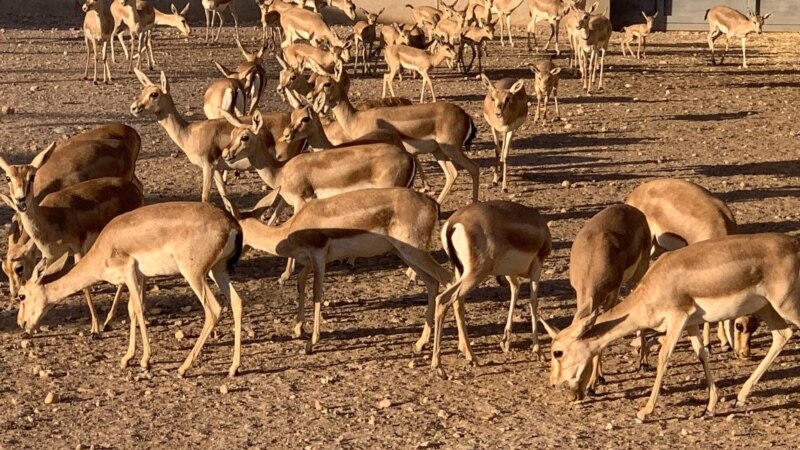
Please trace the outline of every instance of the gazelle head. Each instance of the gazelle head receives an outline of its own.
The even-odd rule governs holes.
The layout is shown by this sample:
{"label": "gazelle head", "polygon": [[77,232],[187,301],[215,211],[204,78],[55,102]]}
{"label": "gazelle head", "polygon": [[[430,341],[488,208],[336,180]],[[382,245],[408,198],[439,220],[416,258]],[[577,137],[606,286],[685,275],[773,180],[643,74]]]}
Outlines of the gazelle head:
{"label": "gazelle head", "polygon": [[587,317],[574,321],[569,327],[559,331],[542,320],[542,322],[547,332],[552,338],[551,349],[551,365],[550,382],[553,387],[560,387],[565,390],[570,401],[584,399],[592,371],[592,360],[595,355],[591,352],[588,342],[588,337],[599,313],[595,312]]}
{"label": "gazelle head", "polygon": [[161,85],[156,85],[142,72],[134,67],[134,71],[143,88],[140,93],[130,107],[131,114],[138,117],[143,112],[148,112],[157,115],[170,108],[172,101],[169,92],[169,83],[164,72],[161,71]]}
{"label": "gazelle head", "polygon": [[277,61],[281,67],[281,71],[279,73],[278,81],[276,91],[283,98],[285,89],[294,89],[298,81],[302,74],[288,65],[281,55],[277,54],[275,56]]}
{"label": "gazelle head", "polygon": [[657,12],[651,16],[646,15],[642,10],[641,15],[645,18],[647,27],[648,30],[652,29],[654,22],[658,15],[658,12]]}
{"label": "gazelle head", "polygon": [[367,23],[372,26],[376,25],[380,16],[384,12],[385,8],[380,9],[377,13],[372,13],[363,9],[361,9],[363,15],[364,14],[365,15]]}
{"label": "gazelle head", "polygon": [[102,5],[103,0],[86,0],[84,4],[83,4],[81,8],[84,13],[86,13],[91,10],[95,10],[101,5]]}
{"label": "gazelle head", "polygon": [[182,37],[189,37],[191,33],[191,29],[185,17],[187,13],[191,3],[188,1],[184,8],[180,11],[178,11],[174,4],[171,4],[171,12],[170,23],[180,32]]}
{"label": "gazelle head", "polygon": [[340,46],[338,45],[332,45],[330,51],[334,56],[336,60],[340,60],[345,62],[349,62],[351,58],[350,49],[354,41],[352,39],[352,35],[346,38],[344,44]]}
{"label": "gazelle head", "polygon": [[55,304],[58,299],[48,299],[45,289],[45,276],[62,271],[70,255],[67,251],[57,260],[51,263],[44,259],[39,262],[33,270],[33,274],[19,290],[17,297],[19,301],[19,308],[17,320],[18,325],[27,332],[31,332],[37,329],[41,320],[44,316]]}
{"label": "gazelle head", "polygon": [[587,11],[582,8],[577,8],[572,5],[572,9],[576,12],[577,16],[576,25],[576,31],[581,32],[584,39],[588,38],[588,31],[589,21],[593,12],[598,9],[599,3],[595,1],[589,8]]}
{"label": "gazelle head", "polygon": [[340,61],[336,63],[334,74],[320,75],[316,78],[313,89],[308,95],[309,102],[318,114],[323,114],[327,113],[329,109],[334,107],[341,100],[347,97],[349,86],[349,79],[346,74]]}
{"label": "gazelle head", "polygon": [[537,89],[546,92],[550,92],[554,86],[556,87],[562,68],[556,67],[549,70],[544,70],[536,65],[532,65],[531,70],[534,74],[534,84]]}
{"label": "gazelle head", "polygon": [[482,72],[481,78],[485,87],[487,90],[487,98],[489,98],[492,103],[495,116],[501,117],[515,95],[524,89],[525,80],[521,79],[517,81],[508,89],[502,89],[496,88],[493,82]]}
{"label": "gazelle head", "polygon": [[314,98],[313,103],[321,103],[316,106],[309,103],[304,99],[300,99],[300,106],[294,109],[291,114],[290,123],[283,131],[282,139],[287,143],[306,138],[318,132],[316,125],[318,121],[317,109],[324,109],[324,105],[320,104],[325,101],[321,96]]}
{"label": "gazelle head", "polygon": [[326,0],[326,4],[331,7],[339,9],[344,12],[347,17],[352,20],[356,20],[356,11],[357,7],[352,0]]}
{"label": "gazelle head", "polygon": [[230,141],[228,145],[222,152],[222,158],[230,164],[245,158],[264,145],[262,130],[264,126],[264,120],[260,111],[256,110],[252,117],[251,124],[242,123],[239,119],[224,111],[221,112],[223,117],[234,127],[231,132]]}
{"label": "gazelle head", "polygon": [[763,16],[755,14],[749,7],[748,12],[751,17],[749,19],[752,25],[754,31],[760,35],[763,31],[763,27],[765,20],[769,18],[773,13],[773,11]]}
{"label": "gazelle head", "polygon": [[261,63],[265,47],[262,46],[259,50],[252,52],[247,51],[242,44],[238,37],[235,40],[238,48],[247,62],[252,63]]}
{"label": "gazelle head", "polygon": [[760,322],[757,317],[748,315],[737,318],[734,323],[734,328],[733,345],[735,354],[738,359],[746,360],[750,359],[751,345],[751,341],[753,334],[759,326]]}
{"label": "gazelle head", "polygon": [[14,215],[11,222],[8,240],[8,250],[6,255],[6,259],[2,262],[2,269],[9,279],[9,287],[11,299],[16,299],[19,288],[22,284],[31,277],[36,262],[34,241],[23,231],[18,214]]}
{"label": "gazelle head", "polygon": [[56,145],[54,141],[53,143],[34,157],[31,163],[26,165],[11,165],[0,155],[0,168],[5,174],[9,189],[9,195],[0,194],[0,199],[15,211],[21,213],[25,213],[34,200],[34,191],[33,187],[36,173],[39,168],[49,158]]}

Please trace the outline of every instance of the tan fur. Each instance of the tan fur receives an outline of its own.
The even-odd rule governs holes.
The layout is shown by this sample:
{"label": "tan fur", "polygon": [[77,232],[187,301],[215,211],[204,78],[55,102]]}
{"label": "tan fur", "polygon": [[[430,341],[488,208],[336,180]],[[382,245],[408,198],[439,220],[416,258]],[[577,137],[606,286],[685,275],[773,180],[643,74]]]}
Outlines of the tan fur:
{"label": "tan fur", "polygon": [[436,99],[429,73],[431,69],[440,65],[446,60],[454,60],[456,56],[455,50],[448,44],[439,44],[434,52],[432,53],[405,45],[396,45],[390,46],[385,49],[385,57],[388,68],[388,73],[383,76],[383,97],[386,97],[386,91],[387,85],[392,96],[395,96],[393,85],[393,81],[397,73],[401,68],[413,70],[422,76],[422,81],[420,103],[424,103],[425,91],[425,85],[428,85],[433,103]]}
{"label": "tan fur", "polygon": [[[279,11],[280,13],[280,23],[284,33],[284,40],[281,45],[283,49],[298,40],[303,39],[311,41],[313,45],[326,40],[329,45],[343,47],[344,43],[330,28],[319,13],[296,7],[290,7]],[[274,0],[272,7],[285,8],[282,6],[277,6],[281,0]]]}
{"label": "tan fur", "polygon": [[533,50],[530,44],[530,37],[533,33],[534,43],[534,47],[538,50],[538,45],[536,41],[535,26],[541,20],[547,21],[551,29],[550,35],[542,51],[546,53],[551,42],[554,38],[556,54],[560,55],[558,43],[558,33],[559,25],[564,13],[564,2],[561,0],[527,0],[530,16],[530,20],[527,26],[527,46],[529,51]]}
{"label": "tan fur", "polygon": [[720,60],[720,64],[723,64],[725,55],[729,47],[731,38],[740,38],[742,50],[742,67],[747,69],[746,50],[746,40],[748,35],[754,33],[761,34],[764,23],[773,13],[771,12],[763,16],[757,15],[748,9],[749,18],[738,11],[729,7],[721,5],[717,5],[706,11],[706,18],[709,24],[709,30],[707,38],[708,43],[711,53],[712,64],[716,64],[714,57],[714,41],[723,34],[727,37],[725,50]]}
{"label": "tan fur", "polygon": [[494,0],[492,7],[492,12],[497,14],[499,18],[500,29],[499,32],[501,39],[501,46],[505,46],[504,37],[504,31],[507,33],[510,46],[514,47],[511,31],[511,15],[515,10],[521,6],[524,0]]}
{"label": "tan fur", "polygon": [[362,10],[366,17],[366,20],[361,20],[355,23],[353,27],[354,35],[354,52],[355,56],[354,71],[358,70],[359,55],[361,56],[362,66],[362,71],[365,75],[369,71],[371,71],[370,67],[374,45],[377,35],[376,27],[378,19],[385,9],[383,8],[376,13],[371,13],[365,10]]}
{"label": "tan fur", "polygon": [[494,168],[493,185],[501,184],[503,192],[508,192],[507,179],[507,161],[514,133],[525,123],[528,114],[527,97],[524,87],[524,80],[506,78],[493,82],[484,74],[480,74],[487,92],[483,104],[483,114],[485,121],[489,124],[495,145],[496,162]]}
{"label": "tan fur", "polygon": [[657,12],[652,16],[647,16],[643,11],[642,14],[647,22],[642,24],[634,24],[623,28],[624,36],[621,45],[623,56],[626,56],[626,47],[633,57],[633,52],[630,43],[636,38],[638,45],[637,47],[636,59],[640,59],[642,57],[646,57],[646,38],[651,32],[654,21],[658,14]]}
{"label": "tan fur", "polygon": [[[554,120],[557,120],[560,116],[558,104],[558,90],[561,68],[557,68],[549,58],[545,60],[540,60],[534,63],[531,68],[534,74],[534,90],[537,100],[537,104],[534,119],[534,123],[538,121],[540,114],[540,110],[542,113],[542,126],[545,123],[549,98],[552,96],[555,104],[555,116]],[[544,100],[544,104],[542,106],[542,100]]]}
{"label": "tan fur", "polygon": [[224,21],[222,13],[227,10],[229,11],[234,21],[235,38],[239,39],[238,26],[238,15],[235,8],[235,0],[202,0],[201,2],[205,12],[206,22],[206,27],[205,42],[208,42],[210,33],[213,34],[214,22],[216,17],[219,17],[219,28],[212,42],[218,42]]}
{"label": "tan fur", "polygon": [[587,93],[591,93],[592,86],[595,82],[598,64],[600,69],[598,89],[602,89],[602,85],[604,70],[604,59],[612,32],[612,28],[610,20],[604,16],[593,14],[599,4],[596,2],[586,11],[573,8],[577,15],[576,21],[578,29],[574,37],[577,45],[579,60],[583,82],[583,87]]}
{"label": "tan fur", "polygon": [[83,28],[84,37],[87,53],[84,79],[88,79],[89,64],[90,56],[90,42],[93,50],[94,60],[94,69],[93,82],[97,84],[97,61],[98,55],[97,48],[98,44],[102,46],[103,78],[103,83],[111,83],[112,81],[110,69],[106,52],[108,45],[111,41],[114,29],[114,20],[104,0],[87,0],[83,7],[83,9],[86,14],[84,19]]}
{"label": "tan fur", "polygon": [[[218,119],[222,118],[222,112],[238,116],[244,115],[244,109],[246,101],[245,89],[241,81],[234,75],[229,75],[224,78],[218,79],[212,82],[206,90],[203,99],[203,108],[206,118],[210,120]],[[227,73],[226,69],[217,63],[215,63],[223,74]]]}

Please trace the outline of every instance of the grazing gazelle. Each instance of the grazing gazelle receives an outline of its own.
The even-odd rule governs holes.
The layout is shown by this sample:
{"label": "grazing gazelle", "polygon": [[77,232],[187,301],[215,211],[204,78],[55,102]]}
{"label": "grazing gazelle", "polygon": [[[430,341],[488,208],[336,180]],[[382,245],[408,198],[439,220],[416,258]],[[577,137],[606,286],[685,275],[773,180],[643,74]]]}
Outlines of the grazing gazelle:
{"label": "grazing gazelle", "polygon": [[[732,213],[726,204],[712,195],[708,190],[694,183],[677,179],[661,179],[642,184],[632,191],[624,203],[637,208],[645,214],[653,239],[652,255],[657,256],[665,251],[669,251],[709,239],[723,237],[737,232],[737,225]],[[727,349],[733,344],[731,323],[719,325],[718,334],[723,350]],[[704,344],[710,352],[710,329],[707,324],[704,329]]]}
{"label": "grazing gazelle", "polygon": [[550,254],[552,247],[550,231],[543,217],[534,209],[509,201],[488,201],[467,206],[459,210],[450,217],[441,229],[442,246],[453,264],[456,280],[436,298],[434,341],[431,367],[443,375],[440,365],[441,339],[445,314],[452,304],[458,329],[458,349],[462,351],[467,362],[475,362],[467,334],[464,301],[467,294],[478,286],[489,276],[504,276],[511,288],[511,298],[501,346],[504,352],[509,352],[512,330],[512,321],[516,303],[519,296],[520,278],[530,280],[530,307],[534,358],[540,358],[541,352],[538,341],[538,286],[544,259]]}
{"label": "grazing gazelle", "polygon": [[711,53],[712,64],[716,64],[714,57],[714,41],[724,33],[727,39],[725,49],[720,60],[720,64],[723,64],[725,55],[728,49],[732,38],[740,38],[742,51],[742,68],[747,68],[746,53],[746,39],[749,34],[754,33],[761,34],[764,23],[773,13],[771,12],[763,16],[755,14],[748,7],[749,18],[738,11],[729,7],[721,5],[718,5],[706,10],[704,19],[708,20],[709,30],[707,39]]}
{"label": "grazing gazelle", "polygon": [[[306,69],[321,68],[321,72],[315,73],[333,73],[337,62],[342,61],[347,63],[350,59],[350,48],[352,44],[353,40],[349,40],[342,46],[333,45],[328,51],[305,43],[296,43],[286,46],[283,50],[283,59],[287,65],[297,71],[301,72]],[[317,66],[311,64],[312,60]]]}
{"label": "grazing gazelle", "polygon": [[[222,309],[209,286],[205,276],[211,276],[231,305],[234,319],[234,354],[229,376],[237,374],[241,356],[241,333],[242,301],[230,283],[230,275],[242,252],[243,234],[238,224],[229,214],[210,204],[187,202],[169,202],[145,206],[116,218],[104,228],[87,254],[69,272],[58,278],[48,275],[39,270],[19,291],[20,306],[18,317],[18,325],[28,331],[36,329],[46,312],[71,294],[101,281],[127,286],[131,297],[128,304],[130,330],[128,350],[120,361],[121,367],[126,367],[135,354],[137,323],[141,335],[143,351],[140,366],[149,370],[151,353],[143,310],[146,280],[152,277],[182,275],[202,304],[205,314],[203,328],[194,346],[178,371],[182,377],[199,355],[205,342],[219,319]],[[65,258],[53,264],[56,269],[65,262]]]}
{"label": "grazing gazelle", "polygon": [[514,133],[525,123],[528,114],[527,97],[524,87],[525,80],[519,79],[506,78],[493,82],[482,72],[481,78],[487,91],[483,105],[483,115],[492,132],[495,148],[496,161],[494,166],[493,185],[501,184],[502,190],[507,193],[507,161]]}
{"label": "grazing gazelle", "polygon": [[639,330],[650,329],[667,333],[659,354],[658,368],[653,389],[647,403],[636,415],[639,420],[645,420],[653,411],[661,389],[668,362],[685,329],[688,334],[694,351],[702,362],[709,393],[706,414],[714,415],[719,394],[710,370],[708,352],[702,344],[700,326],[705,322],[733,320],[743,315],[754,314],[763,320],[772,333],[772,344],[765,357],[745,383],[738,395],[734,408],[743,406],[750,392],[785,346],[792,333],[789,325],[800,326],[800,242],[796,237],[777,234],[756,234],[752,235],[736,235],[702,242],[665,254],[655,262],[634,291],[614,308],[599,315],[595,313],[559,332],[547,327],[553,338],[550,383],[565,389],[573,400],[585,395],[591,359],[616,340]]}
{"label": "grazing gazelle", "polygon": [[634,53],[633,52],[630,43],[635,39],[637,39],[638,47],[637,45],[636,59],[640,59],[642,57],[646,57],[646,38],[650,33],[653,27],[654,21],[658,14],[658,11],[652,16],[647,16],[643,11],[642,14],[646,22],[627,26],[623,28],[624,36],[621,45],[623,56],[624,58],[626,55],[626,46],[632,57]]}
{"label": "grazing gazelle", "polygon": [[277,226],[269,226],[257,219],[261,211],[238,217],[244,233],[244,244],[271,254],[295,259],[304,266],[298,277],[298,306],[294,332],[296,337],[303,336],[305,289],[308,275],[314,272],[313,290],[314,316],[312,336],[306,343],[306,352],[311,353],[313,346],[319,341],[322,298],[326,264],[331,261],[360,257],[370,257],[393,253],[400,257],[426,285],[428,301],[425,323],[422,334],[414,345],[414,351],[418,353],[429,340],[433,323],[434,303],[439,286],[450,281],[450,274],[433,259],[429,252],[438,220],[438,206],[431,198],[406,188],[386,188],[357,190],[309,202],[286,222]]}
{"label": "grazing gazelle", "polygon": [[[649,267],[652,238],[645,215],[632,206],[622,204],[607,207],[591,218],[581,229],[575,238],[570,250],[569,269],[569,280],[577,296],[576,313],[572,322],[578,321],[601,309],[607,310],[617,304],[621,287],[624,283],[630,289],[634,288],[644,275]],[[600,364],[600,354],[593,359],[593,369],[588,386],[594,390],[602,375]],[[639,363],[639,369],[643,370],[647,365],[646,345],[642,333]]]}
{"label": "grazing gazelle", "polygon": [[155,26],[168,26],[177,29],[180,33],[182,37],[188,38],[191,34],[191,29],[186,19],[186,15],[192,2],[188,2],[182,10],[178,11],[174,4],[171,4],[171,13],[169,14],[162,12],[156,8],[154,9],[155,15]]}
{"label": "grazing gazelle", "polygon": [[313,93],[314,97],[323,96],[325,109],[330,109],[336,120],[341,126],[347,140],[353,140],[379,130],[386,130],[399,134],[407,151],[413,155],[432,153],[445,173],[445,184],[437,200],[440,206],[451,189],[458,174],[455,164],[469,171],[472,178],[472,201],[477,203],[479,188],[479,166],[465,155],[464,150],[469,148],[476,134],[476,127],[471,117],[459,106],[449,103],[437,103],[390,107],[379,107],[360,111],[351,103],[341,82],[346,80],[345,71],[329,76],[317,77]]}
{"label": "grazing gazelle", "polygon": [[[552,95],[555,106],[555,120],[560,117],[558,102],[558,87],[562,68],[556,67],[550,58],[536,61],[531,67],[534,77],[533,81],[537,102],[534,119],[534,124],[538,121],[541,110],[542,118],[542,126],[545,123],[549,99]],[[541,103],[544,99],[544,104]]]}
{"label": "grazing gazelle", "polygon": [[431,69],[439,66],[446,60],[454,60],[456,56],[455,50],[449,43],[437,43],[432,53],[405,45],[396,45],[388,46],[385,50],[385,57],[389,72],[383,76],[383,97],[386,97],[387,85],[392,96],[396,96],[393,87],[393,81],[397,73],[402,69],[410,69],[420,74],[422,81],[420,103],[424,102],[426,84],[428,85],[433,103],[436,99],[429,73]]}
{"label": "grazing gazelle", "polygon": [[284,48],[296,41],[302,39],[308,40],[315,45],[321,41],[327,41],[328,45],[343,47],[344,43],[331,29],[320,14],[309,10],[292,6],[287,7],[281,0],[273,0],[269,7],[271,11],[280,11],[280,22],[285,34],[281,47]]}
{"label": "grazing gazelle", "polygon": [[94,68],[93,83],[97,83],[98,44],[102,45],[103,82],[107,84],[112,82],[111,74],[107,56],[107,48],[111,41],[114,30],[114,19],[106,3],[106,0],[87,0],[82,7],[85,14],[83,29],[85,43],[87,51],[84,79],[88,79],[90,54],[90,42],[93,50],[94,60]]}
{"label": "grazing gazelle", "polygon": [[206,22],[206,27],[205,42],[209,42],[209,34],[213,34],[214,23],[217,16],[219,17],[219,28],[212,42],[218,42],[223,25],[223,17],[222,12],[228,9],[234,21],[234,29],[236,38],[239,38],[238,27],[238,16],[235,9],[235,0],[202,0],[201,2],[205,12]]}

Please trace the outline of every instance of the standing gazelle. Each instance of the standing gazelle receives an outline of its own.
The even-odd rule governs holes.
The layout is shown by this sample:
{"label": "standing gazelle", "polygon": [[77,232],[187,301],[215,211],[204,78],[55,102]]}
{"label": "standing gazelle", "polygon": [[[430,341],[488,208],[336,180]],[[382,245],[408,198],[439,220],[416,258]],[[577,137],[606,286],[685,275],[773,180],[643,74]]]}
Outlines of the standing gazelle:
{"label": "standing gazelle", "polygon": [[440,365],[441,342],[444,318],[448,308],[453,304],[458,330],[458,349],[462,351],[467,362],[475,362],[467,334],[464,303],[466,295],[481,284],[489,276],[504,276],[511,288],[511,298],[501,346],[504,352],[509,352],[512,329],[512,319],[519,294],[520,278],[531,280],[530,303],[533,349],[535,358],[542,356],[537,337],[538,317],[538,286],[544,259],[550,254],[552,247],[550,231],[543,217],[534,209],[509,201],[488,201],[467,206],[454,213],[441,228],[442,246],[453,264],[456,280],[436,298],[433,354],[430,366],[443,375]]}
{"label": "standing gazelle", "polygon": [[393,81],[397,73],[404,68],[415,71],[421,76],[422,80],[420,103],[424,102],[426,84],[428,85],[433,102],[437,102],[429,73],[431,69],[439,66],[446,60],[454,61],[457,55],[453,47],[446,43],[437,43],[432,53],[406,45],[396,45],[388,46],[385,50],[385,57],[389,72],[383,76],[383,97],[386,97],[387,85],[392,96],[396,96],[393,87]]}
{"label": "standing gazelle", "polygon": [[551,59],[543,59],[532,64],[531,69],[534,74],[534,91],[537,99],[537,103],[534,118],[534,123],[538,121],[541,112],[543,126],[545,123],[547,112],[547,105],[552,95],[555,106],[555,120],[560,117],[558,102],[558,87],[562,68],[555,66]]}
{"label": "standing gazelle", "polygon": [[658,14],[658,11],[652,16],[647,16],[643,11],[642,14],[646,22],[627,26],[623,28],[624,35],[621,46],[623,57],[626,57],[626,46],[632,57],[633,53],[630,43],[635,39],[637,39],[637,46],[636,59],[640,59],[642,57],[646,57],[646,38],[650,33],[653,27],[654,21]]}
{"label": "standing gazelle", "polygon": [[219,16],[219,28],[212,42],[218,42],[223,25],[223,17],[222,12],[228,9],[234,21],[234,29],[236,38],[239,38],[238,27],[238,16],[235,9],[235,0],[202,0],[201,2],[205,11],[206,23],[206,27],[205,42],[208,43],[209,39],[209,34],[213,35],[213,32],[215,17]]}
{"label": "standing gazelle", "polygon": [[[136,329],[137,323],[141,334],[143,351],[140,366],[150,368],[150,348],[143,311],[146,278],[181,274],[185,278],[203,306],[205,319],[202,330],[192,350],[178,370],[179,375],[184,375],[198,355],[220,316],[221,308],[205,278],[209,274],[230,302],[234,318],[234,357],[228,374],[234,377],[240,365],[242,301],[231,285],[229,277],[242,252],[243,233],[236,221],[228,214],[212,205],[188,202],[168,202],[143,207],[113,219],[103,230],[90,250],[68,273],[56,279],[37,270],[33,278],[20,289],[19,297],[21,301],[18,316],[18,325],[29,331],[35,329],[46,312],[69,295],[101,281],[119,285],[125,284],[131,295],[128,306],[130,325],[129,346],[119,365],[125,368],[135,353]],[[53,264],[56,269],[65,262],[65,258]]]}
{"label": "standing gazelle", "polygon": [[598,59],[600,70],[598,88],[602,89],[604,70],[604,60],[610,38],[612,34],[612,24],[606,16],[591,14],[599,7],[597,1],[586,11],[574,9],[577,13],[577,25],[578,29],[575,37],[579,52],[579,60],[583,82],[583,87],[589,95],[596,78]]}
{"label": "standing gazelle", "polygon": [[587,386],[586,373],[593,357],[616,340],[639,330],[650,329],[667,333],[660,351],[654,387],[646,404],[636,415],[639,420],[645,420],[653,411],[661,389],[668,362],[684,330],[688,333],[692,347],[702,363],[709,392],[706,414],[713,415],[718,401],[718,392],[709,367],[709,355],[701,340],[700,324],[731,320],[743,315],[755,314],[765,321],[772,334],[772,345],[764,358],[743,386],[733,407],[743,407],[750,392],[785,346],[792,334],[789,324],[800,326],[800,242],[796,237],[777,234],[732,235],[702,242],[668,253],[655,262],[636,289],[613,309],[599,315],[595,313],[558,332],[547,327],[552,337],[551,384],[565,388],[573,400],[582,396]]}
{"label": "standing gazelle", "polygon": [[[514,132],[522,126],[526,120],[528,114],[527,97],[524,87],[525,81],[520,79],[505,78],[493,83],[483,72],[481,78],[487,91],[483,106],[483,116],[490,127],[495,145],[496,162],[494,167],[493,184],[497,185],[500,179],[503,192],[507,192],[507,160]],[[502,136],[502,140],[498,137],[498,133]]]}
{"label": "standing gazelle", "polygon": [[714,41],[724,33],[727,39],[725,49],[719,63],[723,65],[725,54],[729,47],[731,38],[740,38],[742,50],[742,68],[747,68],[746,53],[746,39],[749,34],[754,33],[761,34],[764,23],[773,13],[771,12],[763,16],[755,14],[748,7],[749,18],[738,11],[726,6],[718,5],[706,10],[704,19],[708,20],[709,26],[709,30],[707,39],[711,54],[712,64],[716,64],[714,57]]}
{"label": "standing gazelle", "polygon": [[111,74],[107,54],[107,48],[111,41],[114,28],[114,19],[109,9],[104,0],[87,0],[82,7],[83,10],[86,14],[84,19],[83,28],[84,38],[87,51],[84,79],[88,79],[90,54],[90,42],[93,50],[94,60],[94,68],[93,83],[97,84],[97,63],[98,55],[97,48],[98,44],[102,45],[103,82],[107,84],[112,82]]}

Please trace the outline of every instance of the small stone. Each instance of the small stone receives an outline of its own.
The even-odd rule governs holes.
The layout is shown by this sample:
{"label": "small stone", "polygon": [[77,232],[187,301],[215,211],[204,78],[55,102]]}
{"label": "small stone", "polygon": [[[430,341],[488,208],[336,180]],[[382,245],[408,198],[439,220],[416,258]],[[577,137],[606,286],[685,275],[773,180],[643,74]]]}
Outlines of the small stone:
{"label": "small stone", "polygon": [[48,378],[49,376],[49,375],[48,371],[43,370],[39,370],[38,372],[38,376],[41,378]]}
{"label": "small stone", "polygon": [[606,424],[605,429],[605,430],[610,431],[612,431],[614,429],[614,425],[610,422]]}
{"label": "small stone", "polygon": [[683,436],[688,436],[689,432],[687,429],[681,429],[680,434]]}
{"label": "small stone", "polygon": [[414,360],[410,360],[408,364],[408,368],[412,369],[415,368],[416,364]]}
{"label": "small stone", "polygon": [[384,409],[388,408],[392,406],[392,404],[391,400],[387,399],[382,399],[378,404],[378,408],[380,409]]}
{"label": "small stone", "polygon": [[160,290],[159,286],[155,284],[149,289],[149,292],[159,292]]}
{"label": "small stone", "polygon": [[449,414],[445,411],[446,410],[440,409],[437,414],[437,418],[438,417],[445,420],[449,418]]}
{"label": "small stone", "polygon": [[574,126],[570,123],[567,123],[564,125],[564,129],[567,130],[574,128],[572,127]]}
{"label": "small stone", "polygon": [[182,312],[186,313],[190,312],[192,308],[190,307],[192,306],[188,305],[181,308],[181,310]]}
{"label": "small stone", "polygon": [[27,349],[29,346],[30,345],[30,341],[26,339],[24,339],[20,341],[20,348],[23,349]]}
{"label": "small stone", "polygon": [[180,341],[184,339],[185,337],[185,333],[181,330],[177,330],[175,333],[175,338]]}
{"label": "small stone", "polygon": [[33,87],[32,85],[29,89],[30,92],[36,92],[39,88],[38,86],[34,85]]}
{"label": "small stone", "polygon": [[319,400],[315,400],[314,402],[314,406],[317,411],[322,411],[323,409],[323,407],[320,401]]}
{"label": "small stone", "polygon": [[735,418],[735,414],[729,414],[726,418],[725,420],[730,422],[731,421]]}
{"label": "small stone", "polygon": [[571,185],[571,184],[568,180],[564,180],[563,182],[562,180],[561,186],[565,188],[569,188]]}
{"label": "small stone", "polygon": [[56,395],[52,392],[48,392],[48,393],[45,398],[44,403],[49,405],[50,404],[57,403],[58,399]]}
{"label": "small stone", "polygon": [[160,308],[158,307],[154,307],[149,310],[150,314],[155,315],[159,315],[164,311]]}
{"label": "small stone", "polygon": [[368,424],[371,426],[374,426],[376,423],[375,417],[374,416],[370,416],[368,420]]}
{"label": "small stone", "polygon": [[229,390],[227,385],[226,384],[222,384],[219,388],[219,392],[224,395],[227,394],[228,394]]}
{"label": "small stone", "polygon": [[4,115],[11,115],[15,113],[15,111],[14,107],[10,106],[2,106],[4,107],[0,108],[0,113],[2,113]]}

